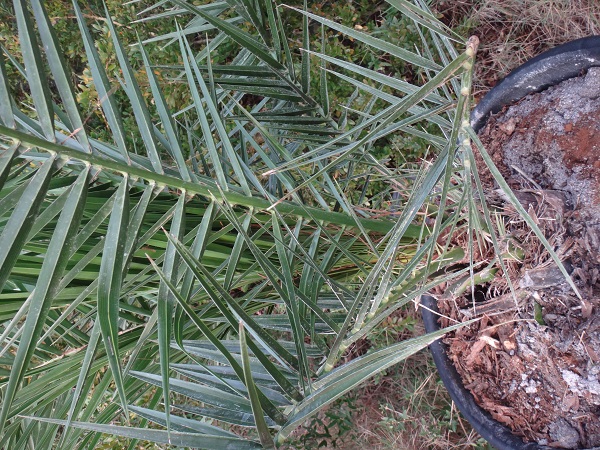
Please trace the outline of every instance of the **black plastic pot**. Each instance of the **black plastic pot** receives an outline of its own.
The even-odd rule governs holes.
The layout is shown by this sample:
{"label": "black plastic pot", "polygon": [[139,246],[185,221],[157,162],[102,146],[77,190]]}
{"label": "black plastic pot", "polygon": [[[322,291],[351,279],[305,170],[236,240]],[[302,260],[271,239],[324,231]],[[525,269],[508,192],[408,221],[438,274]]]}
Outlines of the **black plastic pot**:
{"label": "black plastic pot", "polygon": [[[513,104],[527,95],[539,91],[573,77],[578,76],[591,67],[600,66],[600,36],[592,36],[567,43],[539,55],[516,69],[487,93],[471,114],[471,124],[475,131],[479,131],[485,124],[490,115],[499,112],[506,106]],[[429,346],[440,377],[454,402],[463,415],[480,435],[498,450],[556,450],[556,448],[530,443],[525,443],[508,428],[495,420],[485,411],[477,405],[471,393],[463,386],[461,378],[446,354],[446,345],[439,340]],[[423,321],[427,332],[439,330],[437,300],[430,296],[423,296],[421,300]]]}

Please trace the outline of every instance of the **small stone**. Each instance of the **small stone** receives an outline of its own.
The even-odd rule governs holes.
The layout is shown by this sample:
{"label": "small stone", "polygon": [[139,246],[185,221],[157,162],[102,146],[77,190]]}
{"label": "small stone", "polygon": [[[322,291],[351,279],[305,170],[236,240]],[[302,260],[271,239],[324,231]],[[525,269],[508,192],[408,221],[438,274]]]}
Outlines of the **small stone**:
{"label": "small stone", "polygon": [[559,418],[554,422],[549,425],[549,434],[553,442],[554,446],[556,446],[568,449],[573,449],[578,447],[579,441],[579,432],[573,427],[563,418]]}
{"label": "small stone", "polygon": [[524,389],[525,393],[530,394],[537,394],[538,390],[537,387],[537,383],[533,380],[529,379],[531,380],[525,381],[521,384],[524,384]]}
{"label": "small stone", "polygon": [[525,389],[525,392],[529,394],[533,394],[537,393],[537,388],[534,383],[530,383]]}
{"label": "small stone", "polygon": [[581,377],[575,373],[569,370],[564,369],[566,370],[562,370],[562,376],[563,380],[567,383],[569,389],[574,392],[579,392],[578,384],[581,379]]}
{"label": "small stone", "polygon": [[509,136],[513,134],[516,128],[516,121],[514,118],[510,118],[509,120],[499,125],[499,128]]}
{"label": "small stone", "polygon": [[600,68],[594,67],[589,69],[587,74],[585,77],[584,82],[580,90],[580,95],[591,99],[595,99],[600,97]]}

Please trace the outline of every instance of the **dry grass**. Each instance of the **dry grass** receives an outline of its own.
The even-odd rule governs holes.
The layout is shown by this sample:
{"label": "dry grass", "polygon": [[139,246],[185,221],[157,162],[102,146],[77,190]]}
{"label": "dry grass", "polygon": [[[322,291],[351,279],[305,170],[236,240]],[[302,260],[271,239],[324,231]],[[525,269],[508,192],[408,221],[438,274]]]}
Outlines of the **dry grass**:
{"label": "dry grass", "polygon": [[451,402],[445,389],[439,382],[428,355],[423,353],[406,362],[391,376],[383,378],[378,385],[365,387],[360,393],[361,409],[362,414],[357,414],[355,423],[357,436],[353,441],[354,446],[346,448],[389,450],[403,449],[410,450],[475,448],[478,444],[479,437],[459,415]]}
{"label": "dry grass", "polygon": [[476,92],[481,95],[516,67],[536,55],[555,46],[568,41],[600,33],[600,2],[596,0],[436,0],[433,7],[441,16],[442,20],[463,34],[476,34],[481,40],[475,77]]}
{"label": "dry grass", "polygon": [[[286,450],[315,448],[353,450],[413,450],[482,449],[488,448],[456,410],[438,377],[432,360],[428,352],[421,352],[383,374],[374,378],[357,391],[352,392],[332,405],[318,417],[311,420],[293,434],[295,439]],[[390,345],[391,341],[407,339],[424,333],[421,320],[414,308],[407,308],[396,313],[375,330],[370,340],[364,340],[349,351],[348,358],[356,357],[372,349]]]}

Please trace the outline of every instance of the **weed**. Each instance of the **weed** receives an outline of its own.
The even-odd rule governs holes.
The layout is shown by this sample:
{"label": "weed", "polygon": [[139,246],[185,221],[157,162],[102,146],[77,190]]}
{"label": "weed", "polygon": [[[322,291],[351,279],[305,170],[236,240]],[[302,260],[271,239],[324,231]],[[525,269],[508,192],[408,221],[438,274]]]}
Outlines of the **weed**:
{"label": "weed", "polygon": [[331,449],[348,449],[348,443],[352,441],[356,436],[354,428],[356,419],[355,417],[359,409],[357,396],[352,394],[339,399],[327,409],[309,420],[293,435],[291,440],[282,447],[282,450],[302,449],[318,449],[322,448]]}

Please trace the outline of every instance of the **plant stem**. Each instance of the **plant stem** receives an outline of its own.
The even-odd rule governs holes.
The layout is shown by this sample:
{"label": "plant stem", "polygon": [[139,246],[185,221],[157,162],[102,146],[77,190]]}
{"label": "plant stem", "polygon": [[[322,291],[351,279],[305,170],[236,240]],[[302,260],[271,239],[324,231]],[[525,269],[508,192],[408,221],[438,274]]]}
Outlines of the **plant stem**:
{"label": "plant stem", "polygon": [[[231,190],[226,193],[221,191],[215,181],[206,177],[199,179],[198,183],[187,182],[175,177],[158,173],[104,158],[83,153],[55,143],[0,125],[0,134],[14,139],[26,144],[30,147],[37,147],[48,152],[57,154],[64,159],[73,159],[100,168],[128,174],[133,178],[139,178],[165,186],[184,191],[190,194],[197,194],[222,200],[231,205],[239,205],[265,211],[274,204],[266,199],[246,195]],[[292,214],[304,218],[317,220],[336,225],[357,228],[358,226],[355,219],[348,215],[336,212],[327,211],[313,207],[286,201],[277,203],[276,209],[283,214]],[[394,222],[388,220],[357,218],[361,225],[367,230],[386,234],[393,228]],[[412,239],[419,237],[420,227],[410,225],[404,236]]]}

